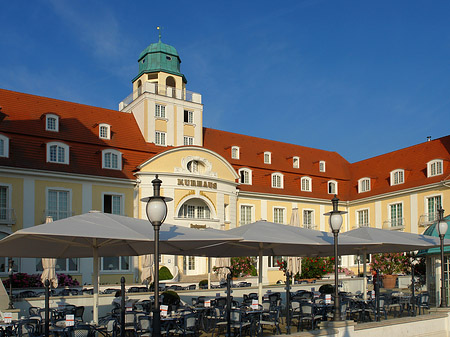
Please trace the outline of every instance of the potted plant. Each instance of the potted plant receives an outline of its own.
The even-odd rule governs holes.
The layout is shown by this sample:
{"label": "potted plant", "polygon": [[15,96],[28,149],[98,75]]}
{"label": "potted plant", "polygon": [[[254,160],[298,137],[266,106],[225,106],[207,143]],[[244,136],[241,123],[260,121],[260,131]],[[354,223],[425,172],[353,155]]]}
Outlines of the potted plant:
{"label": "potted plant", "polygon": [[381,273],[383,282],[383,287],[389,289],[394,288],[396,283],[397,277],[399,273],[407,273],[410,267],[409,260],[408,256],[403,253],[383,253],[381,254],[372,254],[372,261],[370,264],[371,270],[377,270]]}

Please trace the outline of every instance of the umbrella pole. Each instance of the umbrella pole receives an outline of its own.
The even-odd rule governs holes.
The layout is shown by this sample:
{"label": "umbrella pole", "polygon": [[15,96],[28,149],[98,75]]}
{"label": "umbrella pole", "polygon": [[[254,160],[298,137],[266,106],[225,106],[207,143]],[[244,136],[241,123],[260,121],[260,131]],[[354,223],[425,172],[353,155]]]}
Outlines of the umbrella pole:
{"label": "umbrella pole", "polygon": [[364,251],[362,257],[363,255],[363,299],[366,300],[367,300],[367,262],[366,264],[367,258],[367,254],[365,250]]}
{"label": "umbrella pole", "polygon": [[207,260],[208,266],[208,289],[211,289],[211,257],[208,257],[208,262]]}
{"label": "umbrella pole", "polygon": [[44,333],[45,337],[49,337],[49,323],[50,319],[49,310],[50,312],[49,305],[49,301],[50,283],[48,279],[46,279],[44,284],[45,288],[45,316],[44,329]]}
{"label": "umbrella pole", "polygon": [[96,239],[94,239],[93,260],[93,319],[94,323],[98,323],[98,305],[99,285],[99,262],[98,249]]}
{"label": "umbrella pole", "polygon": [[258,304],[262,305],[262,273],[263,269],[262,266],[263,262],[262,255],[262,243],[259,244],[259,245],[258,268],[259,266],[258,275]]}

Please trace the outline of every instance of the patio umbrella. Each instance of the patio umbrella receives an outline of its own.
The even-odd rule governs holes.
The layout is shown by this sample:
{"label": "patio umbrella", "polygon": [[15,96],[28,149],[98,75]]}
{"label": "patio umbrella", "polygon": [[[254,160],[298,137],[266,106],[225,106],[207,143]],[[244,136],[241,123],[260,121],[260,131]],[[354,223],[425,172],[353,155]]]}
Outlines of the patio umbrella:
{"label": "patio umbrella", "polygon": [[[57,288],[58,284],[58,281],[56,273],[56,259],[52,258],[44,258],[43,257],[42,262],[43,271],[41,275],[41,280],[43,284],[45,284],[45,280],[49,280],[50,284],[53,288]],[[47,216],[46,219],[45,223],[48,223],[53,222],[53,218],[51,216]]]}
{"label": "patio umbrella", "polygon": [[227,279],[226,278],[229,271],[227,268],[223,268],[231,266],[231,263],[230,258],[223,257],[221,258],[216,258],[215,263],[215,267],[219,268],[218,270],[218,274],[219,280]]}
{"label": "patio umbrella", "polygon": [[148,254],[143,256],[142,261],[142,266],[141,281],[147,285],[151,284],[153,274],[154,262],[154,255],[152,254]]}
{"label": "patio umbrella", "polygon": [[[363,275],[365,281],[366,279],[366,255],[369,253],[389,253],[412,251],[439,246],[440,244],[440,239],[432,236],[410,233],[392,230],[385,230],[377,228],[367,227],[361,227],[341,234],[340,238],[347,237],[357,239],[366,240],[374,244],[368,245],[361,243],[360,247],[355,247],[355,254],[363,254]],[[366,284],[364,280],[363,285],[363,296],[367,297]],[[450,245],[450,240],[446,239],[443,245]]]}
{"label": "patio umbrella", "polygon": [[[154,231],[149,221],[117,215],[98,212],[90,212],[45,224],[22,229],[0,240],[0,256],[59,258],[78,257],[93,257],[93,276],[94,292],[93,307],[94,321],[98,323],[98,304],[99,256],[134,256],[152,253],[154,249]],[[160,253],[183,255],[183,251],[200,247],[204,245],[222,243],[228,240],[239,240],[239,238],[217,231],[200,230],[167,224],[161,225],[160,234]]]}

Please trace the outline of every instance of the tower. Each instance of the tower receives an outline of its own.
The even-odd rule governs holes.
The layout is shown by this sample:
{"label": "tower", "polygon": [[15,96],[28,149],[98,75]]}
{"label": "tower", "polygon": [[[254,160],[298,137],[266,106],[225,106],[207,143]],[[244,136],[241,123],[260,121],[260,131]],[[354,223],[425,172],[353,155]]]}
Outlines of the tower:
{"label": "tower", "polygon": [[133,113],[141,131],[146,141],[162,146],[202,145],[202,117],[203,107],[200,94],[186,90],[187,80],[180,70],[181,60],[175,48],[162,42],[160,36],[158,42],[151,44],[141,52],[138,60],[139,68],[138,75],[132,80],[134,92],[118,105],[120,111]]}

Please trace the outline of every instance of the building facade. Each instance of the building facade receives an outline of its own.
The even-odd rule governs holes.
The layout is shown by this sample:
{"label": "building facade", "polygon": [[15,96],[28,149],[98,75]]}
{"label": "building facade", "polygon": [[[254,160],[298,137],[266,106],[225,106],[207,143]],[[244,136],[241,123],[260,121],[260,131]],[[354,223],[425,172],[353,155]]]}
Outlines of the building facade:
{"label": "building facade", "polygon": [[[157,173],[163,182],[162,194],[174,199],[170,204],[166,223],[201,228],[228,229],[262,219],[289,225],[293,212],[298,212],[299,226],[328,231],[327,217],[322,214],[331,210],[331,199],[336,193],[340,200],[340,208],[348,212],[344,217],[343,231],[364,226],[421,233],[436,220],[437,208],[450,209],[450,135],[355,163],[350,163],[337,153],[217,130],[203,127],[203,95],[187,90],[187,80],[180,70],[181,60],[175,48],[159,41],[150,45],[140,54],[138,75],[133,79],[132,93],[119,104],[119,111],[111,110],[0,89],[0,231],[4,237],[19,229],[41,224],[47,216],[58,219],[95,210],[146,219],[145,206],[139,199],[152,195],[152,180]],[[101,263],[101,283],[117,283],[123,274],[128,282],[140,282],[140,259],[136,257],[104,257]],[[191,280],[206,275],[206,258],[163,256],[161,264],[166,266],[181,280]],[[91,283],[92,265],[91,259],[62,259],[57,261],[59,271],[71,274],[83,283]],[[278,257],[265,257],[264,262],[264,283],[272,283],[283,277],[274,262]],[[42,267],[39,259],[20,259],[16,264],[19,271],[38,273]],[[357,262],[354,256],[342,258],[342,264],[355,269]],[[0,275],[7,276],[6,257],[0,263]]]}

